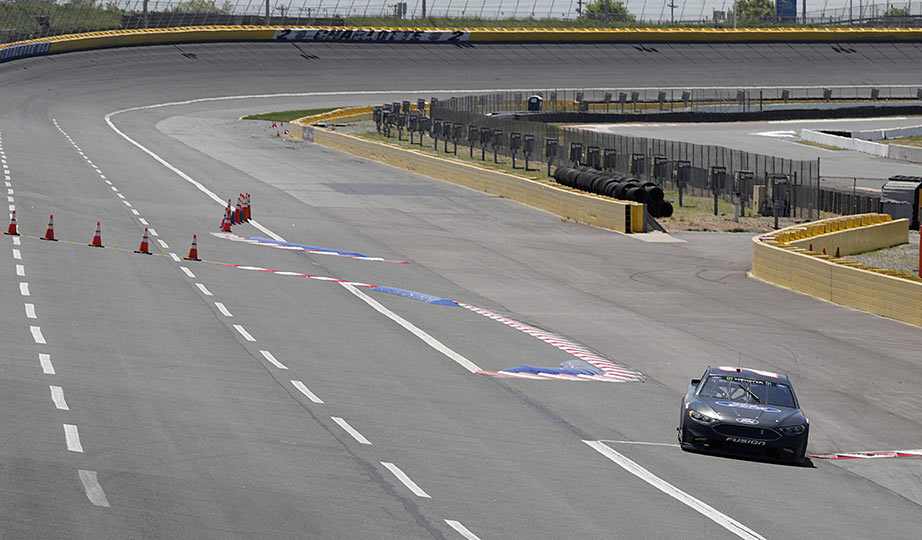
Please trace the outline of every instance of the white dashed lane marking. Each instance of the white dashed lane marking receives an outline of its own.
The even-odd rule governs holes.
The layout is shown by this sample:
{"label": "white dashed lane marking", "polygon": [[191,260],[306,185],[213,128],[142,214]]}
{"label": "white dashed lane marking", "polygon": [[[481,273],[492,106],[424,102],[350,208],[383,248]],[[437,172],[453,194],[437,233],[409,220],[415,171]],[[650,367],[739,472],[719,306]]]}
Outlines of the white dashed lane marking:
{"label": "white dashed lane marking", "polygon": [[348,423],[347,421],[340,417],[331,417],[332,420],[351,436],[359,443],[365,445],[371,445],[372,443],[359,432]]}
{"label": "white dashed lane marking", "polygon": [[279,369],[286,370],[289,368],[276,359],[272,353],[266,350],[261,350],[260,352],[265,359]]}
{"label": "white dashed lane marking", "polygon": [[458,521],[454,520],[445,520],[445,523],[457,532],[464,538],[467,540],[480,540],[478,536],[477,536],[466,527]]}
{"label": "white dashed lane marking", "polygon": [[63,391],[61,387],[52,385],[50,388],[52,400],[58,410],[70,410],[64,398]]}
{"label": "white dashed lane marking", "polygon": [[55,375],[55,370],[51,361],[50,355],[45,353],[39,353],[39,360],[44,374]]}
{"label": "white dashed lane marking", "polygon": [[398,467],[394,464],[389,462],[380,462],[386,468],[402,483],[412,492],[419,497],[424,498],[431,498],[429,494],[422,489],[405,473]]}
{"label": "white dashed lane marking", "polygon": [[175,262],[181,262],[181,259],[176,253],[170,252],[169,255],[174,261]]}
{"label": "white dashed lane marking", "polygon": [[20,250],[18,249],[12,249],[12,254],[14,259],[17,260],[22,260],[22,256]]}
{"label": "white dashed lane marking", "polygon": [[196,286],[202,293],[203,294],[207,296],[213,296],[213,292],[212,294],[202,283],[195,283]]}
{"label": "white dashed lane marking", "polygon": [[47,343],[39,326],[30,326],[30,331],[36,344],[47,344]]}
{"label": "white dashed lane marking", "polygon": [[214,303],[217,309],[226,317],[234,317],[231,313],[222,302],[216,302]]}
{"label": "white dashed lane marking", "polygon": [[[30,288],[28,282],[20,282],[19,286],[21,295],[24,296],[30,296]],[[17,265],[17,275],[24,276],[24,268],[22,265]],[[20,269],[23,269],[22,275],[19,272]]]}
{"label": "white dashed lane marking", "polygon": [[324,402],[310,390],[306,387],[302,381],[298,380],[292,380],[291,382],[294,387],[303,394],[315,404],[323,404]]}
{"label": "white dashed lane marking", "polygon": [[149,227],[148,232],[149,230],[150,235],[154,237],[158,237],[159,235],[156,230],[152,227]]}
{"label": "white dashed lane marking", "polygon": [[37,319],[36,309],[34,304],[30,303],[25,303],[24,306],[27,319]]}
{"label": "white dashed lane marking", "polygon": [[158,237],[157,241],[162,248],[165,249],[169,249],[169,245],[161,239],[159,238]]}
{"label": "white dashed lane marking", "polygon": [[67,449],[72,452],[83,453],[84,451],[81,443],[77,426],[72,424],[63,424],[65,435]]}
{"label": "white dashed lane marking", "polygon": [[99,482],[95,471],[83,470],[78,470],[78,475],[83,485],[87,497],[93,505],[103,507],[111,507],[103,489]]}
{"label": "white dashed lane marking", "polygon": [[238,333],[247,341],[252,342],[256,341],[254,337],[240,324],[234,324],[233,326]]}
{"label": "white dashed lane marking", "polygon": [[188,277],[192,279],[196,278],[195,274],[187,267],[183,266],[179,268],[181,269],[181,271]]}

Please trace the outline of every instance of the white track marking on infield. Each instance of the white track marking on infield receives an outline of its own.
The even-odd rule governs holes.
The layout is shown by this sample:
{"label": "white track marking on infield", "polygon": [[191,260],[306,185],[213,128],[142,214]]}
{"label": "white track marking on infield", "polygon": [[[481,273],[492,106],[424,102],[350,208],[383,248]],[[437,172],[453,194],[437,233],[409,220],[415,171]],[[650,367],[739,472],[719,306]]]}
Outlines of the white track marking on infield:
{"label": "white track marking on infield", "polygon": [[149,227],[148,230],[151,236],[156,237],[160,236],[159,235],[157,232],[153,227]]}
{"label": "white track marking on infield", "polygon": [[234,317],[222,302],[216,302],[214,303],[217,309],[226,317]]}
{"label": "white track marking on infield", "polygon": [[25,277],[25,272],[24,265],[20,264],[16,264],[16,275],[19,277]]}
{"label": "white track marking on infield", "polygon": [[279,369],[286,370],[289,368],[276,359],[272,353],[266,350],[260,350],[260,352],[265,359]]}
{"label": "white track marking on infield", "polygon": [[181,262],[181,259],[176,253],[170,252],[169,255],[175,262]]}
{"label": "white track marking on infield", "polygon": [[319,397],[306,387],[302,381],[298,380],[291,380],[292,385],[299,391],[311,400],[314,404],[325,404]]}
{"label": "white track marking on infield", "polygon": [[746,540],[765,540],[764,537],[732,518],[720,512],[709,505],[688,494],[655,475],[632,460],[621,454],[600,441],[590,441],[584,440],[583,442],[624,469],[666,494],[672,497],[705,516],[737,536]]}
{"label": "white track marking on infield", "polygon": [[133,208],[132,207],[131,211],[133,215],[138,216],[140,215],[139,211]]}
{"label": "white track marking on infield", "polygon": [[457,363],[472,373],[478,373],[482,371],[481,368],[465,357],[446,346],[436,339],[427,333],[388,309],[375,300],[353,286],[346,283],[339,283],[345,288],[380,313],[386,316],[413,334],[434,349]]}
{"label": "white track marking on infield", "polygon": [[78,475],[84,487],[85,491],[87,497],[93,505],[103,507],[110,507],[110,504],[103,489],[98,481],[97,474],[95,471],[83,470],[78,470]]}
{"label": "white track marking on infield", "polygon": [[347,421],[340,417],[331,417],[332,420],[351,436],[359,443],[365,445],[371,445],[372,443],[359,432],[348,423]]}
{"label": "white track marking on infield", "polygon": [[148,226],[149,224],[146,219],[142,218],[139,218],[138,221],[143,225]]}
{"label": "white track marking on infield", "polygon": [[63,424],[65,435],[67,449],[72,452],[83,453],[84,451],[81,443],[77,426],[72,424]]}
{"label": "white track marking on infield", "polygon": [[186,276],[192,279],[196,278],[195,274],[187,267],[183,266],[180,268]]}
{"label": "white track marking on infield", "polygon": [[21,240],[19,236],[13,236],[12,239],[12,244],[15,246],[20,246],[21,244]]}
{"label": "white track marking on infield", "polygon": [[51,361],[50,355],[45,353],[38,353],[39,360],[44,374],[55,375],[55,370]]}
{"label": "white track marking on infield", "polygon": [[207,296],[213,296],[213,292],[212,294],[202,283],[195,283],[196,286],[202,293],[203,294]]}
{"label": "white track marking on infield", "polygon": [[[26,297],[31,295],[30,291],[29,282],[20,282],[19,285],[21,295]],[[17,275],[20,268],[22,268],[22,265],[17,265]],[[24,275],[24,269],[23,272]]]}
{"label": "white track marking on infield", "polygon": [[477,536],[458,521],[454,520],[444,520],[447,525],[448,525],[457,532],[464,538],[467,540],[480,540],[478,536]]}
{"label": "white track marking on infield", "polygon": [[70,410],[64,398],[63,391],[61,387],[52,385],[50,386],[51,398],[57,409],[62,410]]}
{"label": "white track marking on infield", "polygon": [[876,118],[837,118],[819,119],[811,120],[807,119],[789,120],[779,120],[767,121],[768,124],[783,124],[806,123],[830,123],[853,122],[884,121],[888,121],[907,120],[907,117],[878,117]]}
{"label": "white track marking on infield", "polygon": [[386,468],[412,492],[419,497],[426,498],[432,498],[423,490],[398,467],[394,464],[389,462],[380,462]]}
{"label": "white track marking on infield", "polygon": [[20,250],[13,248],[12,251],[13,258],[16,260],[22,260],[22,258]]}
{"label": "white track marking on infield", "polygon": [[33,337],[34,341],[38,344],[47,344],[47,343],[39,326],[30,326],[30,331]]}
{"label": "white track marking on infield", "polygon": [[236,324],[232,326],[237,330],[237,332],[241,334],[246,341],[253,342],[257,341],[242,325]]}
{"label": "white track marking on infield", "polygon": [[38,319],[36,312],[34,304],[30,303],[25,303],[24,306],[27,319]]}
{"label": "white track marking on infield", "polygon": [[157,241],[162,248],[165,249],[169,249],[169,245],[161,239],[159,238],[158,237]]}

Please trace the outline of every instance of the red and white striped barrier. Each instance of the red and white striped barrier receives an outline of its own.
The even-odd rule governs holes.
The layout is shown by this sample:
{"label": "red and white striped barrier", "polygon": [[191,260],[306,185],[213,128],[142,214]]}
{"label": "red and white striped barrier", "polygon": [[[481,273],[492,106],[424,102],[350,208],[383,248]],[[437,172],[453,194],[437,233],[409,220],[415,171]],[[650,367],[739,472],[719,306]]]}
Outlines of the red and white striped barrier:
{"label": "red and white striped barrier", "polygon": [[810,454],[809,457],[813,459],[838,460],[872,459],[891,458],[905,458],[922,457],[922,449],[912,449],[908,450],[867,451],[857,452],[843,452],[823,454]]}
{"label": "red and white striped barrier", "polygon": [[299,272],[287,271],[261,267],[236,264],[226,262],[223,266],[237,269],[269,273],[281,276],[296,277],[307,279],[345,284],[351,285],[356,287],[369,288],[373,288],[377,285],[360,282],[350,281],[332,277],[313,275]]}

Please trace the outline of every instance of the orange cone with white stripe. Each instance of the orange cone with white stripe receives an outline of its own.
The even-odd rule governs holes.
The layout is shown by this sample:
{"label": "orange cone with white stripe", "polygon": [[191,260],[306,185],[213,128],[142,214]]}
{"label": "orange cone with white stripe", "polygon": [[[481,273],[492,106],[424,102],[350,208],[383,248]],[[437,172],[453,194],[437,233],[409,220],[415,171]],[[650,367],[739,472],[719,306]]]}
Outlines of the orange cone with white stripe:
{"label": "orange cone with white stripe", "polygon": [[245,193],[244,213],[244,217],[245,221],[249,221],[251,218],[251,214],[250,195],[249,193]]}
{"label": "orange cone with white stripe", "polygon": [[98,220],[95,232],[89,245],[91,247],[103,248],[104,247],[102,243],[101,236],[101,226]]}
{"label": "orange cone with white stripe", "polygon": [[146,254],[150,255],[152,253],[149,250],[149,234],[148,229],[149,228],[145,227],[141,242],[137,250],[135,250],[135,253]]}
{"label": "orange cone with white stripe", "polygon": [[229,233],[233,232],[232,231],[231,224],[230,220],[226,214],[225,216],[222,220],[220,228],[222,232]]}
{"label": "orange cone with white stripe", "polygon": [[15,209],[11,213],[10,222],[6,234],[13,236],[19,236]]}
{"label": "orange cone with white stripe", "polygon": [[49,222],[45,234],[42,238],[42,240],[51,241],[58,241],[55,237],[54,231],[53,214],[49,216]]}
{"label": "orange cone with white stripe", "polygon": [[202,260],[199,258],[197,244],[197,235],[194,234],[190,248],[185,260],[196,261]]}

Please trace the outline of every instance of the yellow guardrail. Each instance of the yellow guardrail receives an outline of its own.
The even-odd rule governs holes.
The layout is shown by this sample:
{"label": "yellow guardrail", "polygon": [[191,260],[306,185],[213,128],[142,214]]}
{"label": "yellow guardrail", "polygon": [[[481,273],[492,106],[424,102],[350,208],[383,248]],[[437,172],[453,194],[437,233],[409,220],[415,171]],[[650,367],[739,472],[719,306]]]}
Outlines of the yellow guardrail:
{"label": "yellow guardrail", "polygon": [[882,248],[905,243],[908,239],[908,220],[894,220],[885,214],[866,214],[831,219],[790,227],[753,238],[752,268],[750,276],[766,282],[837,304],[922,326],[922,279],[909,272],[872,267],[836,256]]}
{"label": "yellow guardrail", "polygon": [[[643,42],[647,43],[684,42],[702,43],[783,42],[891,42],[922,41],[922,28],[853,28],[835,27],[813,28],[631,28],[447,28],[413,27],[384,28],[374,27],[293,27],[276,25],[256,26],[239,25],[225,26],[206,26],[169,28],[127,29],[70,34],[29,40],[0,45],[0,61],[22,57],[92,49],[129,46],[185,43],[251,41],[340,42],[500,43],[578,43]],[[27,49],[31,45],[42,45],[37,49]]]}

